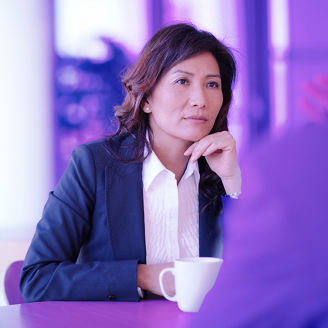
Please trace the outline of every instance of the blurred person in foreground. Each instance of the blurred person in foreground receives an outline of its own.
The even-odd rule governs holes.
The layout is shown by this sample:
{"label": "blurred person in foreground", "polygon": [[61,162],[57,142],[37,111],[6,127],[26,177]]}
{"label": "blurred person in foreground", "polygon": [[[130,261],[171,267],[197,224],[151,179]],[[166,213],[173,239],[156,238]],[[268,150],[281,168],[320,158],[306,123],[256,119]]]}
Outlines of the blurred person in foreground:
{"label": "blurred person in foreground", "polygon": [[264,141],[254,150],[250,151],[242,165],[244,176],[244,192],[240,199],[226,216],[224,224],[224,261],[216,284],[205,300],[203,306],[193,322],[194,326],[215,327],[253,327],[298,327],[328,327],[328,174],[327,170],[328,158],[328,129],[326,100],[328,96],[328,76],[322,75],[320,79],[305,83],[303,108],[312,122],[295,132],[275,141]]}
{"label": "blurred person in foreground", "polygon": [[[219,217],[222,211],[221,196],[226,195],[236,198],[240,194],[241,184],[240,170],[238,165],[235,140],[229,132],[227,117],[232,97],[232,88],[236,72],[234,59],[229,49],[211,34],[187,24],[176,24],[164,28],[157,32],[144,48],[135,66],[125,74],[122,80],[126,93],[123,104],[115,109],[119,127],[115,135],[106,139],[83,145],[76,148],[65,172],[55,190],[51,192],[25,260],[21,276],[20,286],[25,301],[68,300],[89,300],[138,301],[142,294],[142,289],[161,296],[158,279],[160,270],[172,266],[174,259],[186,257],[212,256],[220,241]],[[172,279],[166,282],[168,291],[174,292],[174,284]]]}

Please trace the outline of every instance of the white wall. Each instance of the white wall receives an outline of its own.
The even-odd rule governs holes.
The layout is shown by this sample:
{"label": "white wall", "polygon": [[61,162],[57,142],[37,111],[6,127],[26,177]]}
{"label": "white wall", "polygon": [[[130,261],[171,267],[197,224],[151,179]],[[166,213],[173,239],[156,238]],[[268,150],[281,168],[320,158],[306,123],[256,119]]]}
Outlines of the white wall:
{"label": "white wall", "polygon": [[45,200],[52,183],[53,148],[52,97],[51,91],[52,87],[52,53],[51,8],[48,1],[40,0],[23,1],[19,0],[0,1],[1,18],[0,23],[0,108],[1,112],[0,125],[0,148],[1,152],[0,171],[0,239],[17,238],[29,238],[31,234],[31,228],[39,218]]}
{"label": "white wall", "polygon": [[[8,1],[0,1],[0,10],[1,14],[0,25],[0,151],[1,155],[0,166],[0,278],[6,265],[24,254],[26,242],[30,241],[53,181],[53,164],[52,75],[52,5],[50,0],[12,0]],[[15,241],[24,247],[18,249],[12,245]],[[0,306],[4,297],[0,294]]]}

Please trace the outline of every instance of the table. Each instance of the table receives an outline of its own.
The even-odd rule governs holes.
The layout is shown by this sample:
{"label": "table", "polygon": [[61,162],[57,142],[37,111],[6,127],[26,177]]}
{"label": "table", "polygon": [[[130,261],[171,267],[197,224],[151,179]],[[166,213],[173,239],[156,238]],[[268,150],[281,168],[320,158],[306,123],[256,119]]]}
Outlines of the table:
{"label": "table", "polygon": [[180,327],[189,327],[196,313],[185,313],[179,310],[176,303],[161,299],[156,300],[145,300],[138,302],[54,302],[45,302],[27,303],[0,307],[0,328],[75,328],[100,328],[104,327],[109,328],[141,327],[145,328],[152,327],[167,327],[171,328]]}

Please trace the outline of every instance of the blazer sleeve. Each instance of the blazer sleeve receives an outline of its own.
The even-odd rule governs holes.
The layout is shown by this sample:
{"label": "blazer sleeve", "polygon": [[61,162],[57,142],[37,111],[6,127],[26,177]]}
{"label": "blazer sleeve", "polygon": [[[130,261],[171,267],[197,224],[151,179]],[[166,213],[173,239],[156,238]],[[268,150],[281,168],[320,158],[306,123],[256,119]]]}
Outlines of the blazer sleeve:
{"label": "blazer sleeve", "polygon": [[81,145],[73,153],[66,170],[54,192],[50,193],[41,218],[37,226],[36,231],[25,259],[21,274],[20,287],[22,295],[26,302],[56,300],[99,300],[138,301],[137,282],[137,266],[138,260],[107,261],[96,261],[80,263],[76,263],[81,247],[88,237],[91,228],[93,210],[96,199],[96,171],[94,157],[87,145]]}

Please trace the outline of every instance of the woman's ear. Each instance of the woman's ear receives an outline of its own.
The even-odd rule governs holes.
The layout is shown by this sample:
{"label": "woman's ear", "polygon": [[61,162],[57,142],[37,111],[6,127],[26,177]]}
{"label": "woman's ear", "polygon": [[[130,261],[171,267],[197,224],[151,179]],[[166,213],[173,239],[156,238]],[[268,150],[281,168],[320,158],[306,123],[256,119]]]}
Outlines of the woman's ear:
{"label": "woman's ear", "polygon": [[146,113],[151,113],[151,110],[150,105],[148,99],[147,99],[143,107],[143,111]]}

